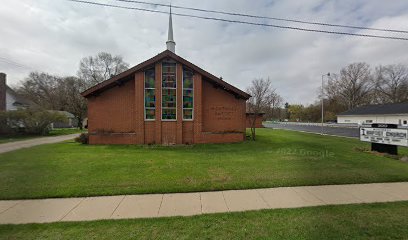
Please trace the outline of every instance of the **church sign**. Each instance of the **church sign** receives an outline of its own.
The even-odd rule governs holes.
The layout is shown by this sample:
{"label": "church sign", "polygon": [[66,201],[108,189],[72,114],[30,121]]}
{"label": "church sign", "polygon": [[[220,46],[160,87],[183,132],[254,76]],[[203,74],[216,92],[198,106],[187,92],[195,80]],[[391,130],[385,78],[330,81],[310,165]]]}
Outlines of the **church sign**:
{"label": "church sign", "polygon": [[408,129],[401,128],[397,128],[397,125],[389,124],[372,124],[372,127],[360,127],[360,140],[363,141],[372,143],[372,150],[383,152],[387,152],[393,154],[397,153],[396,146],[403,146],[408,147]]}

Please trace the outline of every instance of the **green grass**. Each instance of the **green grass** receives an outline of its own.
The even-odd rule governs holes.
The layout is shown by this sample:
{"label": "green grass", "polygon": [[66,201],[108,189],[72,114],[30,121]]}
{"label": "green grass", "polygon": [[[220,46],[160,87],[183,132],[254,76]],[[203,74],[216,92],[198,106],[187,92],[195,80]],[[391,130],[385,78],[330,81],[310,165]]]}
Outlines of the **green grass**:
{"label": "green grass", "polygon": [[84,131],[77,128],[65,128],[67,129],[62,128],[60,129],[54,129],[50,131],[48,135],[43,136],[33,135],[18,135],[4,136],[0,136],[0,144],[2,143],[6,143],[18,141],[27,140],[40,137],[54,136],[67,135],[69,134],[80,133]]}
{"label": "green grass", "polygon": [[86,132],[86,130],[81,130],[78,128],[59,128],[51,130],[48,136],[55,136],[66,135],[78,133]]}
{"label": "green grass", "polygon": [[[42,198],[128,194],[177,192],[207,191],[229,189],[240,189],[289,186],[357,183],[408,181],[408,164],[391,158],[354,150],[355,147],[366,147],[370,146],[357,140],[281,130],[259,129],[257,142],[248,141],[234,144],[214,144],[170,147],[156,146],[81,145],[72,141],[41,146],[0,154],[0,199]],[[407,154],[407,149],[400,148],[400,153]]]}
{"label": "green grass", "polygon": [[16,225],[0,225],[0,239],[83,239],[87,240],[94,239],[233,239],[374,239],[408,239],[408,202],[399,202],[397,203],[389,203],[358,205],[328,206],[296,209],[267,210],[236,213],[229,213],[197,216],[191,217],[178,217],[153,219],[121,220],[42,224]]}

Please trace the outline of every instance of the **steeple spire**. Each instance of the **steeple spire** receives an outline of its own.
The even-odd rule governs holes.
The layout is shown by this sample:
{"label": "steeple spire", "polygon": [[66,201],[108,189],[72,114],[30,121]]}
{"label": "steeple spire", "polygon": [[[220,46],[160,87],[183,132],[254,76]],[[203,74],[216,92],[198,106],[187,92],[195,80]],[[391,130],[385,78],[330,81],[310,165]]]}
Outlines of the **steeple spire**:
{"label": "steeple spire", "polygon": [[169,50],[174,53],[175,53],[175,46],[176,44],[173,38],[173,32],[172,19],[171,8],[171,4],[170,6],[169,23],[168,35],[168,39],[166,43],[167,47],[167,50]]}

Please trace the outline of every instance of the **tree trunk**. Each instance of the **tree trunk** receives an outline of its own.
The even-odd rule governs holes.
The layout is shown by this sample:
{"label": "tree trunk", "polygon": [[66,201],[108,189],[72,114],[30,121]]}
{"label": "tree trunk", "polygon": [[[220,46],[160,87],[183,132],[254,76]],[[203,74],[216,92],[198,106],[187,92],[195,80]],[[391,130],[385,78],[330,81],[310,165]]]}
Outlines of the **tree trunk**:
{"label": "tree trunk", "polygon": [[83,130],[83,121],[82,117],[77,117],[78,125],[79,129],[82,130]]}
{"label": "tree trunk", "polygon": [[251,124],[251,130],[252,140],[255,141],[256,139],[256,114],[254,114],[252,118],[250,116],[251,121],[252,119]]}

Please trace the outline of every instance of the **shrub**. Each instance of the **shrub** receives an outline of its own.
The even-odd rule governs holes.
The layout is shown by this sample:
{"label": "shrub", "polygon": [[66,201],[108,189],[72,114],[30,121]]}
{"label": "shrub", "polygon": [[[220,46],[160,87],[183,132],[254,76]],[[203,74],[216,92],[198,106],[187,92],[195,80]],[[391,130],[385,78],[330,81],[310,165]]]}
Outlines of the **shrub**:
{"label": "shrub", "polygon": [[56,122],[66,122],[67,120],[66,116],[56,112],[34,108],[30,108],[26,109],[22,109],[4,112],[1,118],[5,119],[7,129],[15,133],[20,132],[18,133],[37,135],[44,135],[48,134],[51,128],[51,123]]}
{"label": "shrub", "polygon": [[5,111],[0,111],[0,134],[11,134],[13,132],[11,128],[8,126],[7,121],[7,116]]}
{"label": "shrub", "polygon": [[88,144],[89,142],[89,135],[86,133],[82,133],[81,135],[75,138],[75,140],[76,142],[84,144]]}

